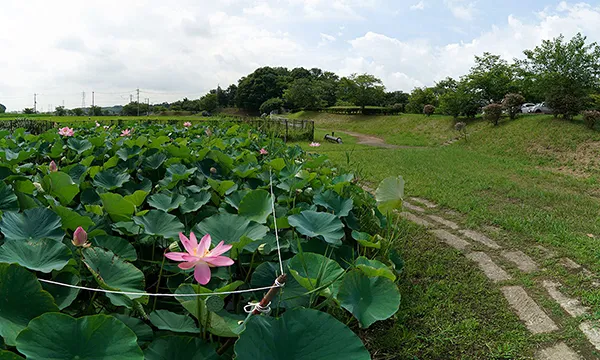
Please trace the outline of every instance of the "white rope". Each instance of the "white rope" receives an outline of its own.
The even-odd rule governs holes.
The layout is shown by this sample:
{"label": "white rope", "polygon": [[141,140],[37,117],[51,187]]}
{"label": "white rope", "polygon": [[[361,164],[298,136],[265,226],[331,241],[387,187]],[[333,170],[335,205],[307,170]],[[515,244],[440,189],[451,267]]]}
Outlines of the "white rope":
{"label": "white rope", "polygon": [[[251,289],[238,290],[226,292],[220,292],[185,294],[160,293],[132,292],[120,291],[86,287],[59,282],[51,280],[42,279],[38,279],[39,281],[54,285],[77,289],[104,293],[125,295],[138,296],[171,297],[195,297],[217,295],[226,295],[244,293],[266,290],[269,290],[273,288],[280,288],[286,285],[281,283],[276,279],[274,285],[270,286]],[[281,251],[276,220],[275,207],[275,198],[273,190],[272,172],[270,168],[270,182],[271,204],[274,221],[274,226],[280,270],[282,275],[284,272]],[[261,312],[260,308],[256,308]]]}
{"label": "white rope", "polygon": [[277,281],[275,285],[251,289],[238,290],[226,292],[219,292],[184,294],[162,293],[133,292],[129,292],[110,290],[73,285],[44,279],[38,279],[39,281],[55,285],[68,287],[71,288],[98,292],[114,294],[138,296],[172,297],[194,297],[218,295],[226,295],[244,293],[267,290],[284,286]]}
{"label": "white rope", "polygon": [[270,302],[265,306],[264,307],[260,305],[260,302],[249,302],[248,304],[243,307],[245,308],[243,308],[246,313],[251,314],[255,311],[257,311],[264,314],[269,314],[271,311],[271,307],[270,309],[271,302]]}
{"label": "white rope", "polygon": [[[276,240],[278,257],[279,261],[280,271],[280,275],[284,273],[283,264],[282,260],[280,244],[279,240],[278,231],[276,220],[275,205],[275,198],[273,190],[272,171],[273,170],[269,169],[270,177],[270,187],[271,197],[272,213],[273,217],[275,234]],[[277,279],[276,282],[278,284]]]}

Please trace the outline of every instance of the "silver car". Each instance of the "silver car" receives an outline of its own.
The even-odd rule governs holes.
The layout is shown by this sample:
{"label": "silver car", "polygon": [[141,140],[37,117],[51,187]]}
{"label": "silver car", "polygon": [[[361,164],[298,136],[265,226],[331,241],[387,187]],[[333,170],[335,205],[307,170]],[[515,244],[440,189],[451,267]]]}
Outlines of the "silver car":
{"label": "silver car", "polygon": [[536,106],[535,105],[534,103],[524,103],[521,107],[521,112],[524,113],[530,113],[532,108]]}
{"label": "silver car", "polygon": [[533,113],[537,113],[552,114],[553,112],[553,110],[547,106],[548,105],[544,102],[543,102],[536,105],[532,108],[530,112]]}

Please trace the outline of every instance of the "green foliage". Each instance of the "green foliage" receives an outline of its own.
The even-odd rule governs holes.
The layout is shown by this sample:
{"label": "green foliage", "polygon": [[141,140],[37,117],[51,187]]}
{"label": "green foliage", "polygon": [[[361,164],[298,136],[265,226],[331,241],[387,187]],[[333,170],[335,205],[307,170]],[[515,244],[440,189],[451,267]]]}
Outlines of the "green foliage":
{"label": "green foliage", "polygon": [[6,111],[6,106],[0,103],[0,114],[4,114]]}
{"label": "green foliage", "polygon": [[385,96],[385,88],[381,80],[372,75],[366,74],[352,74],[351,76],[342,78],[340,81],[338,90],[339,98],[350,102],[364,110],[367,105],[379,105],[383,100]]}
{"label": "green foliage", "polygon": [[279,112],[282,108],[284,103],[282,99],[280,98],[272,98],[267,100],[260,105],[259,112],[262,114],[267,114],[267,115],[274,111],[275,112]]}
{"label": "green foliage", "polygon": [[596,124],[600,123],[600,111],[594,110],[590,110],[592,111],[585,111],[582,113],[584,122],[588,128],[593,129],[595,128]]}
{"label": "green foliage", "polygon": [[423,114],[424,114],[429,117],[435,113],[435,106],[428,104],[423,107]]}
{"label": "green foliage", "polygon": [[67,115],[67,111],[64,106],[59,106],[55,108],[55,115],[58,116],[65,116]]}
{"label": "green foliage", "polygon": [[263,103],[270,99],[277,98],[281,98],[287,82],[288,70],[284,68],[279,68],[263,67],[257,69],[251,74],[239,80],[236,96],[236,102],[237,106],[254,112],[258,111]]}
{"label": "green foliage", "polygon": [[200,109],[206,111],[210,112],[214,112],[217,108],[218,106],[218,101],[217,94],[215,93],[210,93],[205,95],[200,98]]}
{"label": "green foliage", "polygon": [[422,114],[425,106],[429,104],[436,106],[439,104],[438,100],[433,88],[415,88],[411,93],[408,103],[406,106],[406,112],[416,114]]}
{"label": "green foliage", "polygon": [[449,89],[439,96],[440,110],[443,114],[453,116],[455,120],[460,116],[473,117],[476,115],[480,107],[481,101],[481,96],[471,89],[469,89],[463,82],[454,89]]}
{"label": "green foliage", "polygon": [[482,99],[485,103],[492,102],[501,102],[506,93],[515,92],[515,71],[514,66],[509,65],[507,61],[499,56],[486,52],[481,56],[475,56],[475,65],[471,68],[470,73],[466,76],[466,80],[470,88],[475,89],[479,91]]}
{"label": "green foliage", "polygon": [[503,108],[501,104],[493,103],[484,107],[483,110],[484,111],[483,118],[491,123],[496,126],[498,123],[502,115],[502,110]]}
{"label": "green foliage", "polygon": [[319,81],[308,78],[300,78],[291,83],[289,87],[284,91],[283,98],[290,108],[295,109],[318,109],[328,104],[323,100],[324,92]]}

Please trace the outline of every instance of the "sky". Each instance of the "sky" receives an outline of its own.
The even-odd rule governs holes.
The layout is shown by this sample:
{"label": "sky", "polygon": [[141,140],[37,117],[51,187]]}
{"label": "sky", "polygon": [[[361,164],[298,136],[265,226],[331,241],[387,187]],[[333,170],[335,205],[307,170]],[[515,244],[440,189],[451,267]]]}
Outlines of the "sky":
{"label": "sky", "polygon": [[226,87],[261,66],[316,67],[345,76],[354,73],[371,73],[382,79],[388,91],[401,90],[409,92],[416,86],[428,86],[448,76],[460,77],[472,67],[474,57],[486,51],[501,55],[508,60],[523,57],[522,52],[562,33],[569,38],[580,31],[591,41],[600,41],[600,1],[575,2],[530,0],[267,0],[105,0],[96,2],[63,0],[4,0],[0,14],[0,101],[10,112],[33,106],[33,93],[37,94],[38,110],[47,110],[63,104],[68,108],[91,105],[93,91],[95,105],[109,106],[128,103],[131,95],[137,99],[136,89],[140,88],[140,102],[149,97],[151,103],[199,97],[216,86]]}

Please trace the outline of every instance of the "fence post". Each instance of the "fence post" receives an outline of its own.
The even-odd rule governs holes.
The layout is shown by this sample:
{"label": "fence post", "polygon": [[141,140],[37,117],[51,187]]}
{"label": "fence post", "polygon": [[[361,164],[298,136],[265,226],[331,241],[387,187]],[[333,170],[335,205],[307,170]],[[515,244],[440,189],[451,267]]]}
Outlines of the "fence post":
{"label": "fence post", "polygon": [[288,121],[286,118],[285,123],[285,128],[286,132],[285,133],[285,137],[284,142],[287,143],[288,133]]}

